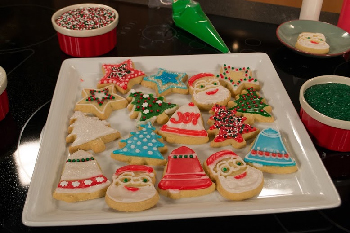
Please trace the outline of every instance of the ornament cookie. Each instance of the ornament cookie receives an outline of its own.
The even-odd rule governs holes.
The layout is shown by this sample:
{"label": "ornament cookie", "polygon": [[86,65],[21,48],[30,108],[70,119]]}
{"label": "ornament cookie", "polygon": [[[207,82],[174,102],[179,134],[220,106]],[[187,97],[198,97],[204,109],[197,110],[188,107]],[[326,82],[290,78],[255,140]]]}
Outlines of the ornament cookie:
{"label": "ornament cookie", "polygon": [[177,105],[172,103],[166,102],[164,97],[154,97],[153,94],[145,94],[141,92],[136,92],[133,88],[130,92],[129,97],[127,97],[127,100],[130,101],[128,108],[131,111],[130,116],[131,119],[137,119],[137,125],[143,124],[149,122],[154,123],[155,121],[159,124],[165,124],[169,119],[168,114],[172,114],[178,107]]}
{"label": "ornament cookie", "polygon": [[242,148],[246,146],[246,140],[255,137],[259,133],[259,129],[254,127],[250,125],[249,119],[245,117],[237,116],[235,110],[229,110],[224,106],[215,105],[211,110],[210,113],[213,114],[208,120],[207,124],[211,126],[208,130],[209,135],[214,133],[215,137],[214,139],[210,144],[211,147],[220,147],[230,145],[237,149]]}
{"label": "ornament cookie", "polygon": [[329,51],[330,46],[327,44],[325,36],[321,33],[303,32],[298,36],[295,46],[298,49],[302,51],[310,53],[323,54],[327,54]]}
{"label": "ornament cookie", "polygon": [[259,133],[252,145],[250,152],[245,156],[244,161],[248,164],[264,172],[280,174],[291,173],[296,172],[298,168],[297,168],[295,160],[291,157],[286,148],[282,140],[280,133],[276,130],[272,128],[266,128]]}
{"label": "ornament cookie", "polygon": [[74,153],[69,155],[65,165],[58,185],[53,194],[53,196],[55,199],[67,202],[75,202],[88,200],[97,198],[104,197],[108,187],[111,183],[103,174],[98,163],[95,159],[92,154],[82,150],[78,150],[78,151]]}
{"label": "ornament cookie", "polygon": [[229,89],[233,97],[241,93],[243,89],[253,88],[256,90],[260,90],[260,85],[259,81],[255,78],[254,79],[253,73],[250,68],[251,67],[238,67],[228,66],[225,64],[221,67],[220,71],[220,75],[216,75],[220,81],[221,85]]}
{"label": "ornament cookie", "polygon": [[216,104],[223,105],[221,106],[226,106],[231,97],[231,94],[229,90],[220,84],[219,80],[213,74],[209,73],[200,73],[193,76],[188,80],[189,90],[190,94],[192,94],[192,101],[199,109],[204,110],[209,110]]}
{"label": "ornament cookie", "polygon": [[131,164],[135,164],[142,165],[144,164],[156,166],[161,165],[165,165],[166,161],[161,153],[166,153],[167,147],[161,142],[163,138],[155,133],[155,129],[150,122],[143,125],[140,125],[141,130],[137,132],[131,132],[129,138],[120,140],[119,145],[120,149],[114,150],[110,156],[114,159]]}
{"label": "ornament cookie", "polygon": [[153,168],[148,166],[140,165],[128,165],[118,169],[113,176],[113,180],[112,185],[109,186],[105,197],[106,202],[109,207],[119,211],[133,212],[138,211],[142,211],[150,208],[156,205],[159,199],[158,193],[154,185],[156,180],[155,177],[155,172]]}
{"label": "ornament cookie", "polygon": [[163,177],[158,184],[158,192],[163,195],[175,199],[193,197],[195,197],[209,194],[215,190],[215,184],[211,180],[205,173],[197,157],[197,154],[191,149],[185,146],[182,146],[172,151],[168,158],[168,162],[164,172]]}
{"label": "ornament cookie", "polygon": [[134,63],[130,59],[118,64],[102,64],[103,76],[96,87],[101,88],[113,84],[117,89],[121,93],[125,94],[130,91],[133,85],[140,84],[142,80],[145,75],[143,71],[137,70],[134,67]]}
{"label": "ornament cookie", "polygon": [[154,89],[156,92],[158,97],[159,96],[165,96],[171,93],[188,94],[188,88],[186,84],[184,83],[187,79],[188,77],[186,73],[175,72],[160,68],[159,67],[157,74],[149,76],[145,76],[141,84],[143,86]]}
{"label": "ornament cookie", "polygon": [[124,98],[116,94],[116,88],[112,85],[106,86],[108,87],[97,89],[83,89],[82,94],[82,99],[76,103],[75,110],[80,111],[86,113],[91,113],[95,115],[100,119],[106,119],[109,117],[113,110],[117,110],[119,109],[126,108],[128,101]]}
{"label": "ornament cookie", "polygon": [[239,201],[251,198],[258,195],[261,191],[263,187],[264,181],[263,173],[259,170],[249,166],[236,154],[230,150],[222,150],[211,155],[204,163],[204,167],[205,171],[209,174],[210,178],[215,181],[218,192],[224,197],[231,200]]}
{"label": "ornament cookie", "polygon": [[230,101],[228,104],[229,110],[233,110],[237,111],[237,113],[244,116],[244,117],[251,118],[254,122],[255,120],[259,122],[267,122],[269,123],[274,122],[274,118],[272,114],[272,107],[266,103],[265,99],[261,97],[257,91],[252,88],[248,88],[248,89],[242,91],[242,94],[237,95],[235,101]]}
{"label": "ornament cookie", "polygon": [[168,122],[159,129],[158,133],[165,138],[166,141],[171,143],[186,144],[190,145],[195,144],[202,144],[207,143],[209,139],[208,134],[203,125],[203,120],[200,111],[197,106],[195,106],[192,102],[180,107],[172,116]]}
{"label": "ornament cookie", "polygon": [[92,150],[96,153],[99,153],[105,150],[105,143],[107,143],[117,139],[120,137],[120,132],[110,127],[108,122],[100,119],[96,117],[92,117],[88,116],[82,112],[77,111],[72,115],[68,131],[69,135],[65,138],[67,143],[72,143],[69,147],[69,152],[73,153],[78,150]]}

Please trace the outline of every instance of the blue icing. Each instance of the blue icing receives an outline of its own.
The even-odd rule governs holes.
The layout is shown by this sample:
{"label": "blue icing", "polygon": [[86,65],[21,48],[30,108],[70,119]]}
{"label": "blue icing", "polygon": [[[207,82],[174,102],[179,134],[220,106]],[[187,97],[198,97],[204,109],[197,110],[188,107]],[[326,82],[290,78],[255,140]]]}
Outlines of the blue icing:
{"label": "blue icing", "polygon": [[125,148],[118,149],[113,151],[113,154],[120,154],[128,156],[144,157],[145,158],[164,159],[163,155],[159,152],[158,147],[164,147],[164,144],[157,139],[162,137],[153,132],[155,129],[150,122],[146,123],[139,126],[144,128],[137,132],[130,132],[131,136],[126,139],[122,139],[121,142],[125,142],[126,144]]}
{"label": "blue icing", "polygon": [[161,68],[159,68],[157,73],[158,74],[145,77],[144,78],[145,81],[149,81],[153,82],[157,84],[158,92],[161,93],[169,89],[170,88],[174,88],[187,89],[187,85],[181,80],[183,80],[186,73],[171,72]]}
{"label": "blue icing", "polygon": [[[288,154],[288,152],[283,143],[280,133],[276,130],[271,128],[267,128],[260,132],[255,141],[249,153],[245,156],[244,161],[247,163],[254,163],[259,164],[263,166],[277,166],[282,167],[295,166],[296,164],[294,160],[290,156],[286,157],[283,155]],[[252,155],[252,151],[263,152],[263,155],[253,154]],[[281,154],[284,156],[280,157],[276,156],[272,156],[272,153],[277,154]],[[269,153],[269,156],[266,156],[265,153]]]}

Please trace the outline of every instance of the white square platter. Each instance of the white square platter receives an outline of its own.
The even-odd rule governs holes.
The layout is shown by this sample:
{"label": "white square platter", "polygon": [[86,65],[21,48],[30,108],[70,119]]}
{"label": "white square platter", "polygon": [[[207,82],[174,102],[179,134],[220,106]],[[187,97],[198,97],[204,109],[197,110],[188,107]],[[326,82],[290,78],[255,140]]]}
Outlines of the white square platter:
{"label": "white square platter", "polygon": [[[125,61],[129,57],[85,58],[74,58],[65,60],[62,64],[42,139],[39,152],[21,219],[26,226],[38,226],[76,225],[118,223],[157,220],[193,218],[216,216],[243,215],[264,214],[332,208],[340,205],[340,199],[338,194],[284,87],[268,55],[261,53],[249,53],[247,54],[224,54],[173,56],[135,57],[129,58],[135,63],[135,68],[143,71],[148,75],[155,74],[158,68],[162,68],[178,72],[186,72],[190,78],[194,74],[204,72],[219,73],[220,66],[225,64],[237,67],[249,66],[252,70],[261,84],[261,94],[273,108],[273,114],[276,119],[274,123],[257,123],[253,125],[261,130],[268,127],[279,129],[288,150],[297,163],[298,171],[292,174],[281,175],[264,173],[265,182],[264,187],[259,196],[243,201],[236,202],[224,199],[217,191],[205,196],[175,200],[162,196],[156,206],[146,211],[125,213],[116,211],[109,208],[103,198],[76,203],[67,203],[55,200],[52,195],[59,181],[68,153],[68,146],[65,141],[70,118],[74,111],[75,103],[81,99],[81,89],[86,88],[95,88],[102,75],[102,64],[109,63],[115,64]],[[105,176],[111,180],[116,169],[127,164],[112,159],[110,155],[118,146],[117,141],[107,143],[105,152],[94,155],[100,165]],[[137,131],[135,120],[129,119],[129,112],[126,108],[113,112],[107,120],[111,126],[121,132],[122,138],[128,136],[131,131]],[[247,141],[248,147],[241,149],[234,149],[230,146],[219,148],[210,148],[209,143],[202,145],[188,146],[196,152],[201,163],[213,153],[223,149],[231,149],[243,158],[247,153],[251,141]],[[171,94],[165,97],[167,101],[181,105],[191,101],[191,95]],[[137,85],[133,89],[147,93],[155,93],[154,90]],[[182,145],[165,143],[168,147],[168,152],[164,155],[166,159],[172,150]],[[157,174],[157,184],[161,178],[164,167],[155,167]],[[210,113],[202,111],[204,122],[208,119]]]}

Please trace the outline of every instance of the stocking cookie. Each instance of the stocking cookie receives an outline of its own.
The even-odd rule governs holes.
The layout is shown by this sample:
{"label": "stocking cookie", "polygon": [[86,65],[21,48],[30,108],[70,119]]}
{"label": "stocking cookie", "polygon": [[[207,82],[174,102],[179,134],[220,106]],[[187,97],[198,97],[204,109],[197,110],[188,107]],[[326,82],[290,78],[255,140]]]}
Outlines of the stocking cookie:
{"label": "stocking cookie", "polygon": [[228,199],[238,201],[247,199],[258,195],[261,191],[263,187],[264,182],[263,173],[259,170],[252,167],[246,165],[244,161],[237,155],[233,152],[229,150],[222,150],[211,155],[204,163],[204,168],[209,175],[211,179],[215,181],[218,192],[224,197]]}
{"label": "stocking cookie", "polygon": [[55,199],[67,202],[75,202],[88,200],[97,198],[104,197],[107,189],[111,182],[103,175],[98,162],[94,159],[93,155],[83,150],[79,150],[74,153],[69,155],[65,165],[58,185],[53,194],[53,196]]}
{"label": "stocking cookie", "polygon": [[199,109],[204,110],[209,110],[216,104],[223,105],[221,106],[226,106],[231,97],[230,91],[220,84],[219,80],[212,74],[208,73],[201,73],[191,77],[188,81],[189,89],[190,94],[192,94],[192,101]]}
{"label": "stocking cookie", "polygon": [[155,172],[153,168],[148,166],[140,165],[128,165],[118,169],[113,176],[113,180],[112,185],[110,185],[106,193],[105,200],[108,206],[119,211],[124,211],[128,212],[135,211],[142,211],[150,208],[156,205],[159,199],[158,193],[154,186],[155,182]]}
{"label": "stocking cookie", "polygon": [[165,140],[171,143],[186,144],[190,145],[191,144],[202,144],[207,143],[209,139],[208,134],[203,125],[203,120],[200,111],[197,106],[196,106],[191,102],[186,105],[182,106],[175,112],[167,123],[161,127],[158,133],[165,138]]}

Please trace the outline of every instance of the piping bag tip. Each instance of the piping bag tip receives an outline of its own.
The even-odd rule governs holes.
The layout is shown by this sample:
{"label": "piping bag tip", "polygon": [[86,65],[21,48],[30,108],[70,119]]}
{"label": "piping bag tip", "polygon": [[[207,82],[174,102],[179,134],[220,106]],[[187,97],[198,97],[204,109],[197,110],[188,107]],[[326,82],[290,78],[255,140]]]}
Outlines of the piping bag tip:
{"label": "piping bag tip", "polygon": [[172,16],[176,26],[181,28],[186,31],[192,34],[218,50],[223,53],[230,53],[229,49],[224,42],[208,18],[201,8],[199,3],[192,0],[173,0],[172,6],[172,10],[173,14]]}

